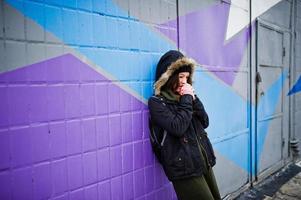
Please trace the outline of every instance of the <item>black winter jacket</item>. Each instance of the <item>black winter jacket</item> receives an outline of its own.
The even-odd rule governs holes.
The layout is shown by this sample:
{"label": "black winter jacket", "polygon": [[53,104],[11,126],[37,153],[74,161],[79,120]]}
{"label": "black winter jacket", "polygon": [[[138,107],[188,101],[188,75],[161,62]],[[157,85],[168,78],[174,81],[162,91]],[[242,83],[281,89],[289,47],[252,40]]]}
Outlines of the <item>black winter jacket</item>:
{"label": "black winter jacket", "polygon": [[[162,156],[161,163],[168,178],[171,181],[179,179],[202,175],[206,167],[211,167],[215,165],[215,160],[216,160],[212,146],[204,129],[208,127],[209,123],[209,119],[201,101],[197,98],[193,100],[192,96],[187,94],[180,97],[179,102],[171,101],[160,95],[151,97],[148,102],[153,128],[163,134],[164,130],[166,130],[167,134],[161,153]],[[200,152],[201,147],[207,154],[203,157]]]}

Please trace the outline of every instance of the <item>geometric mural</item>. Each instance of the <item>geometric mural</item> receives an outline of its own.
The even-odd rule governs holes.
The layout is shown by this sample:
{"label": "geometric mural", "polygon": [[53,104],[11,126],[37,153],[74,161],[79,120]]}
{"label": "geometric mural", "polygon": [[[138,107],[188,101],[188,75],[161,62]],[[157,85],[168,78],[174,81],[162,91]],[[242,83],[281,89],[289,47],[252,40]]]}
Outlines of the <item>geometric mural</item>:
{"label": "geometric mural", "polygon": [[[175,194],[161,167],[152,153],[148,136],[148,110],[146,102],[153,92],[152,87],[157,61],[164,52],[170,49],[179,49],[198,63],[194,83],[195,91],[204,104],[210,118],[210,124],[207,131],[217,153],[230,168],[231,174],[238,168],[248,176],[255,169],[250,169],[250,150],[250,113],[257,109],[258,116],[274,113],[279,103],[279,99],[289,71],[285,70],[269,86],[255,109],[255,103],[249,100],[246,92],[248,85],[243,85],[238,81],[242,73],[249,73],[244,59],[247,55],[250,38],[250,31],[255,29],[254,23],[245,25],[227,41],[229,19],[233,13],[233,5],[227,3],[215,2],[173,18],[150,23],[145,18],[132,16],[128,5],[118,6],[111,0],[99,1],[26,1],[8,0],[0,4],[10,6],[27,19],[32,20],[35,25],[45,31],[45,39],[47,43],[64,46],[75,53],[64,52],[55,56],[49,56],[41,60],[8,68],[0,73],[0,159],[0,199],[141,199],[176,199]],[[270,124],[266,123],[258,126],[257,150],[258,163],[262,155]],[[287,95],[291,95],[300,91],[301,77]],[[179,42],[175,30],[179,21]],[[234,88],[239,88],[244,95],[239,94]],[[222,164],[217,162],[218,170]],[[21,55],[15,53],[16,58]]]}

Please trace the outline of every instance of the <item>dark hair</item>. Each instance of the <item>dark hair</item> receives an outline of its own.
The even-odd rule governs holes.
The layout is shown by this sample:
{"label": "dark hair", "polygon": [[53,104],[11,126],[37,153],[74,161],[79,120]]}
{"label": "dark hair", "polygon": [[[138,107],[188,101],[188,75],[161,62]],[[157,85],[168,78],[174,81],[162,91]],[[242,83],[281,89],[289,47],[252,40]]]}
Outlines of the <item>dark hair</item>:
{"label": "dark hair", "polygon": [[165,90],[171,89],[172,91],[178,87],[179,83],[178,74],[180,73],[173,73],[171,77],[168,80],[162,87],[162,88],[160,89]]}
{"label": "dark hair", "polygon": [[[170,90],[174,91],[179,85],[179,73],[184,72],[189,72],[190,75],[189,76],[187,80],[187,83],[192,84],[191,73],[191,69],[189,70],[184,70],[180,68],[181,69],[176,70],[171,76],[165,84],[163,85],[161,89],[164,90],[172,89]],[[186,69],[188,69],[187,67]]]}

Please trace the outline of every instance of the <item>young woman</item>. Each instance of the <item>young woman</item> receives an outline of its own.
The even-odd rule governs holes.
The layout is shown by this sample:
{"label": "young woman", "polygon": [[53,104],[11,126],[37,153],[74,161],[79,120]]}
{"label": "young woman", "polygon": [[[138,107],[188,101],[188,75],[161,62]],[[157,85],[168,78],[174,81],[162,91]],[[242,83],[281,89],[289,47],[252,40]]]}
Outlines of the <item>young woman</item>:
{"label": "young woman", "polygon": [[[212,168],[215,164],[215,156],[210,142],[204,129],[208,127],[209,123],[209,118],[201,102],[194,92],[192,85],[192,77],[194,72],[195,64],[193,60],[183,56],[182,52],[171,50],[163,55],[158,63],[156,71],[155,96],[151,97],[148,102],[153,129],[159,130],[161,135],[157,136],[163,140],[163,146],[161,149],[160,161],[167,176],[173,185],[179,200],[208,200],[221,199]],[[167,134],[163,139],[162,135],[165,131]]]}

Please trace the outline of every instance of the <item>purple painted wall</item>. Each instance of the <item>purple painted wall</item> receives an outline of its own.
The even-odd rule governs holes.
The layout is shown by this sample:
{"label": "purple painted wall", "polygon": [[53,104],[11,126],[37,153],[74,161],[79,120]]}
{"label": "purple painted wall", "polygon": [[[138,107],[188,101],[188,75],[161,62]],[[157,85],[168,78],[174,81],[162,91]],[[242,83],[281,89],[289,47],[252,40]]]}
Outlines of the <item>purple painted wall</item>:
{"label": "purple painted wall", "polygon": [[153,199],[158,196],[162,199],[170,199],[174,195],[173,190],[151,152],[148,136],[147,106],[126,92],[71,54],[67,54],[12,71],[0,74],[1,86],[0,91],[2,102],[0,110],[2,111],[0,122],[1,127],[0,194],[1,199],[130,199],[142,197],[148,199]]}

